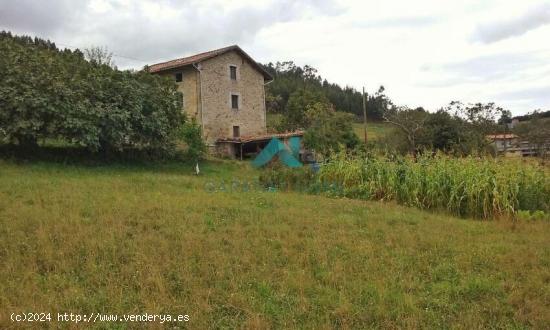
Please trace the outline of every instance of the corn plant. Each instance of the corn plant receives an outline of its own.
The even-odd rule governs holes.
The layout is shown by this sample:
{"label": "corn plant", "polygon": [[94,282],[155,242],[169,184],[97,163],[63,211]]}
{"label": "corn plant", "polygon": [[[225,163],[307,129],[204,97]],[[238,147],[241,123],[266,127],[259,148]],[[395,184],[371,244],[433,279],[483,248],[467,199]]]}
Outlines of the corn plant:
{"label": "corn plant", "polygon": [[503,217],[515,217],[519,211],[541,212],[550,213],[550,178],[542,167],[504,159],[476,157],[455,158],[441,154],[420,156],[416,161],[407,157],[400,157],[393,159],[378,156],[360,157],[341,153],[331,156],[331,161],[321,167],[319,181],[339,182],[344,189],[342,193],[345,197],[378,200],[394,200],[398,203],[423,209],[434,209],[445,210],[455,215],[476,217],[485,219]]}

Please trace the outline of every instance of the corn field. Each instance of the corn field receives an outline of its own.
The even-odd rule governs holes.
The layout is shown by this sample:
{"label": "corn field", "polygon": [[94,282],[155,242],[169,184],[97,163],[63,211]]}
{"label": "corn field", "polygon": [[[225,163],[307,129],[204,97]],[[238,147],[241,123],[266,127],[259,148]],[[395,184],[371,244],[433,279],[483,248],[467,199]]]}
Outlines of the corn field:
{"label": "corn field", "polygon": [[483,219],[516,216],[520,210],[545,214],[546,218],[550,213],[550,177],[542,167],[504,159],[482,158],[475,157],[457,158],[439,154],[421,156],[415,161],[411,158],[402,157],[394,159],[379,157],[353,157],[342,153],[334,156],[331,161],[320,168],[319,179],[323,182],[338,182],[342,187],[343,195],[347,197],[386,201],[394,200],[401,204],[424,209],[444,210],[459,216],[469,216]]}

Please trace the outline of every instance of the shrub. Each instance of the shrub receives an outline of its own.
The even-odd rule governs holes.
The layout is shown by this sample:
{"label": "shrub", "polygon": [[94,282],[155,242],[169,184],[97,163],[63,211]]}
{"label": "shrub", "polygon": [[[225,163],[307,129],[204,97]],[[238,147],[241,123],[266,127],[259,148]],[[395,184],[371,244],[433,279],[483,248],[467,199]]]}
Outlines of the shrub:
{"label": "shrub", "polygon": [[202,137],[202,129],[200,125],[199,125],[194,118],[191,122],[187,122],[182,126],[181,133],[181,138],[186,145],[186,158],[196,162],[204,157],[207,148]]}
{"label": "shrub", "polygon": [[339,151],[342,146],[348,149],[351,149],[358,145],[359,141],[353,130],[352,124],[353,120],[353,116],[347,113],[334,111],[330,104],[322,103],[317,103],[307,106],[306,113],[307,120],[310,124],[304,135],[304,144],[308,149],[313,150],[326,157],[333,151]]}

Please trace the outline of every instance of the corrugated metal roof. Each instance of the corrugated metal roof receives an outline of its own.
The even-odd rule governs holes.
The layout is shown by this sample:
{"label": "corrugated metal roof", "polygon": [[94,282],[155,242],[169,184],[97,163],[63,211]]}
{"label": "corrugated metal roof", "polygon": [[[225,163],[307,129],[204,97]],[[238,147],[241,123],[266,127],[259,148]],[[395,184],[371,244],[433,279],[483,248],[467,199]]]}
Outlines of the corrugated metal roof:
{"label": "corrugated metal roof", "polygon": [[491,135],[487,135],[486,137],[489,139],[495,140],[508,139],[513,139],[518,137],[517,135],[513,134],[495,134]]}
{"label": "corrugated metal roof", "polygon": [[296,136],[303,136],[305,132],[301,131],[293,131],[295,132],[278,133],[274,134],[270,134],[250,136],[243,136],[236,138],[228,138],[218,139],[217,142],[228,143],[244,143],[256,141],[269,140],[272,138],[286,138]]}

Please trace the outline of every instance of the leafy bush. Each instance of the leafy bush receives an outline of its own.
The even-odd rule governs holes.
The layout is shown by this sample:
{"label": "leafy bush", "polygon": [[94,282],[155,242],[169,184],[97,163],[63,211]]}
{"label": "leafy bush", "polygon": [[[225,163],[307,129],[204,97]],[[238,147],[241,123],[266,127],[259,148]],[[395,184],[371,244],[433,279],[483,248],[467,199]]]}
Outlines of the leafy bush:
{"label": "leafy bush", "polygon": [[326,157],[333,151],[338,151],[342,145],[348,149],[353,148],[359,144],[359,140],[353,130],[353,116],[347,113],[334,111],[329,104],[323,103],[315,103],[306,107],[306,118],[309,126],[304,135],[304,143],[306,147],[319,153]]}
{"label": "leafy bush", "polygon": [[186,158],[187,158],[195,162],[203,158],[207,148],[202,137],[202,129],[200,125],[194,120],[185,123],[182,127],[181,132],[181,137],[187,147],[186,152]]}
{"label": "leafy bush", "polygon": [[3,31],[0,35],[0,70],[2,74],[0,81],[0,132],[8,143],[34,147],[42,139],[56,139],[94,151],[121,152],[129,149],[152,150],[160,154],[174,150],[180,128],[184,121],[181,109],[181,99],[175,85],[167,79],[144,72],[119,71],[106,65],[86,61],[81,51],[58,50],[52,42],[26,37],[15,37]]}
{"label": "leafy bush", "polygon": [[315,104],[330,104],[326,97],[321,92],[307,89],[301,89],[292,93],[289,98],[288,101],[285,114],[279,128],[280,132],[289,131],[293,131],[299,129],[304,129],[310,126],[311,123],[306,114],[306,110],[311,106]]}

